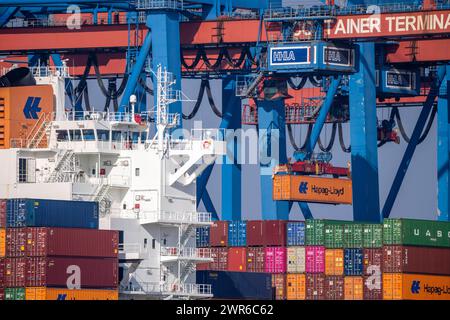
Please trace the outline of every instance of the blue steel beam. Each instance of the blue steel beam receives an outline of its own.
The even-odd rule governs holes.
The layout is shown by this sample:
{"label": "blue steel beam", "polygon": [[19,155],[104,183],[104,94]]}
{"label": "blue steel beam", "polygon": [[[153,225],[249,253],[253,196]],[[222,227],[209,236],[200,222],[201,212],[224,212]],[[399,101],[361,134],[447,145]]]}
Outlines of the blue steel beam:
{"label": "blue steel beam", "polygon": [[419,140],[438,94],[440,84],[441,84],[446,74],[446,67],[441,65],[438,69],[438,73],[437,80],[432,84],[431,88],[415,126],[411,137],[400,164],[383,208],[383,217],[388,219],[403,181],[408,169],[411,160],[413,156]]}
{"label": "blue steel beam", "polygon": [[381,222],[382,218],[380,213],[379,194],[377,140],[376,90],[375,81],[375,48],[374,43],[359,43],[360,58],[358,64],[358,72],[350,76],[349,86],[350,118],[351,152],[353,203],[353,216],[355,221]]}
{"label": "blue steel beam", "polygon": [[7,24],[10,19],[16,14],[19,8],[17,7],[8,7],[0,10],[0,28]]}
{"label": "blue steel beam", "polygon": [[257,101],[258,113],[258,125],[259,147],[261,198],[262,220],[272,220],[276,219],[287,220],[289,217],[289,201],[274,201],[272,196],[273,184],[272,176],[274,167],[280,163],[287,163],[286,148],[285,115],[285,106],[283,98],[275,101]]}
{"label": "blue steel beam", "polygon": [[446,76],[441,85],[441,90],[438,101],[437,124],[437,129],[438,135],[437,140],[437,166],[438,172],[437,176],[438,182],[438,196],[437,219],[441,221],[450,221],[449,208],[450,193],[449,184],[449,174],[450,168],[449,157],[450,147],[449,149],[450,137],[450,120],[449,105],[450,93],[448,89],[450,84],[450,65],[446,65]]}
{"label": "blue steel beam", "polygon": [[212,217],[212,220],[215,221],[220,220],[218,216],[217,212],[210,196],[208,191],[205,189],[203,194],[202,196],[202,200],[204,204],[205,208],[207,212],[211,213]]}

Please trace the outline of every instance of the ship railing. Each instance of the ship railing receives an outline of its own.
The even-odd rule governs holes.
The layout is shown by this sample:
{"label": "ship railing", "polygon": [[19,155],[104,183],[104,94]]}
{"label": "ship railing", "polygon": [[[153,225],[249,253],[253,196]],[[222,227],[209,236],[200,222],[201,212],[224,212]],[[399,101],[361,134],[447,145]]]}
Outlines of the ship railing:
{"label": "ship railing", "polygon": [[128,187],[130,184],[130,180],[131,180],[129,176],[121,175],[109,175],[111,176],[103,177],[90,177],[86,179],[88,182],[93,184],[100,185],[105,185],[123,187]]}
{"label": "ship railing", "polygon": [[139,114],[130,113],[124,112],[110,112],[88,111],[70,111],[65,113],[65,120],[68,121],[94,120],[98,121],[102,121],[102,120],[106,121],[117,122],[137,122],[138,118],[139,118]]}
{"label": "ship railing", "polygon": [[70,78],[69,67],[65,66],[38,66],[36,67],[30,67],[31,73],[36,77],[44,77],[57,76],[65,78]]}
{"label": "ship railing", "polygon": [[34,146],[33,149],[44,149],[48,147],[47,143],[41,143],[43,139],[30,139],[12,138],[14,139],[10,139],[10,148],[14,149],[15,148],[29,148],[30,144]]}
{"label": "ship railing", "polygon": [[209,284],[192,284],[188,283],[178,284],[162,284],[158,282],[139,282],[139,284],[132,285],[124,290],[131,293],[158,294],[174,294],[191,295],[195,295],[200,296],[205,295],[209,296],[212,295],[212,286]]}
{"label": "ship railing", "polygon": [[123,141],[98,141],[94,140],[90,141],[91,140],[70,141],[64,140],[66,141],[58,141],[57,144],[59,149],[71,149],[82,152],[83,150],[88,152],[93,150],[110,151],[135,150],[138,150],[144,148],[144,144],[137,143],[133,142]]}
{"label": "ship railing", "polygon": [[137,218],[141,220],[152,220],[164,222],[190,223],[210,223],[212,220],[211,213],[205,212],[190,212],[184,211],[180,212],[162,211],[143,211],[136,214]]}
{"label": "ship railing", "polygon": [[183,10],[184,6],[184,4],[183,0],[135,0],[131,3],[133,3],[137,10],[147,10],[162,9]]}
{"label": "ship railing", "polygon": [[207,141],[210,143],[214,141],[224,141],[225,131],[224,129],[191,129],[190,133],[190,137],[186,137],[185,139],[174,139],[171,137],[169,137],[169,148],[173,150],[193,150],[194,142],[199,141]]}
{"label": "ship railing", "polygon": [[118,248],[119,254],[135,254],[139,255],[143,254],[146,250],[143,250],[142,245],[138,243],[122,243],[118,245]]}
{"label": "ship railing", "polygon": [[[44,18],[17,18],[9,20],[7,24],[3,27],[10,28],[31,28],[54,27],[80,27],[88,25],[102,25],[109,24],[107,20],[103,18],[99,18],[95,24],[93,16],[82,16],[80,20],[74,19],[69,15],[65,15],[57,16],[51,15]],[[126,24],[134,21],[130,16],[129,20],[125,15],[116,15],[111,19],[111,24]]]}
{"label": "ship railing", "polygon": [[200,248],[186,247],[182,248],[176,247],[161,247],[161,256],[177,257],[199,259],[210,259],[211,257],[211,252],[210,248]]}

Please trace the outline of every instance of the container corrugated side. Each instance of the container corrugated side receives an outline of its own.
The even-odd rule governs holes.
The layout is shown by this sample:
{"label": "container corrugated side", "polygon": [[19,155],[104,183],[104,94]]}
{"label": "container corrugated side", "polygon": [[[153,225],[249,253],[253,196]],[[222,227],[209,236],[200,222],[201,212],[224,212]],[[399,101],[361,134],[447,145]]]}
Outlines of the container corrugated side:
{"label": "container corrugated side", "polygon": [[6,231],[6,257],[26,257],[26,228],[8,228]]}
{"label": "container corrugated side", "polygon": [[201,227],[197,227],[196,232],[196,247],[200,247],[198,248],[205,247],[209,247],[210,245],[210,227],[208,226],[203,226]]}
{"label": "container corrugated side", "polygon": [[228,265],[227,269],[228,271],[232,271],[245,272],[247,264],[246,261],[247,256],[246,252],[246,248],[240,247],[231,247],[229,248],[228,249]]}
{"label": "container corrugated side", "polygon": [[264,272],[265,270],[265,249],[262,247],[248,247],[246,248],[247,256],[247,264],[246,268],[247,272]]}
{"label": "container corrugated side", "polygon": [[286,262],[287,256],[287,252],[286,247],[265,247],[265,272],[270,273],[286,273],[286,268],[287,264]]}
{"label": "container corrugated side", "polygon": [[6,224],[7,206],[7,200],[5,199],[0,199],[0,228],[6,228]]}
{"label": "container corrugated side", "polygon": [[325,274],[328,276],[342,276],[344,273],[344,250],[342,249],[325,249]]}
{"label": "container corrugated side", "polygon": [[212,225],[210,227],[210,245],[213,247],[226,247],[228,244],[228,222],[226,221],[214,221]]}
{"label": "container corrugated side", "polygon": [[308,219],[304,222],[306,223],[305,240],[305,244],[308,246],[315,246],[319,245],[321,246],[325,245],[325,229],[326,225],[343,225],[346,223],[350,223],[349,221],[337,220],[310,219]]}
{"label": "container corrugated side", "polygon": [[5,289],[2,287],[0,287],[0,301],[6,300],[5,299]]}
{"label": "container corrugated side", "polygon": [[349,276],[358,276],[363,275],[363,249],[350,248],[346,248],[345,250],[344,248],[344,275]]}
{"label": "container corrugated side", "polygon": [[5,262],[6,264],[5,258],[0,258],[0,288],[1,288],[5,287]]}
{"label": "container corrugated side", "polygon": [[366,248],[381,248],[383,244],[383,225],[381,224],[363,224],[363,247]]}
{"label": "container corrugated side", "polygon": [[385,273],[383,276],[383,300],[390,300],[450,300],[450,276],[441,276],[417,274]]}
{"label": "container corrugated side", "polygon": [[305,300],[306,298],[306,275],[304,274],[287,274],[286,277],[286,296],[287,300]]}
{"label": "container corrugated side", "polygon": [[275,292],[275,300],[285,300],[286,298],[286,276],[283,274],[272,274],[272,287]]}
{"label": "container corrugated side", "polygon": [[326,276],[322,273],[317,274],[313,274],[307,273],[306,276],[306,300],[325,300],[325,278]]}
{"label": "container corrugated side", "polygon": [[246,221],[229,221],[228,226],[228,246],[233,247],[245,247],[247,243],[246,238],[247,240],[247,232]]}
{"label": "container corrugated side", "polygon": [[117,289],[112,290],[90,289],[73,289],[59,288],[37,287],[27,287],[25,291],[25,296],[26,300],[118,300],[119,293]]}
{"label": "container corrugated side", "polygon": [[25,300],[25,288],[23,287],[19,287],[21,288],[5,288],[5,300]]}
{"label": "container corrugated side", "polygon": [[364,300],[382,300],[383,298],[383,287],[382,274],[381,272],[379,273],[375,273],[369,276],[367,276],[367,275],[363,277],[364,281],[364,290],[363,292],[364,296]]}
{"label": "container corrugated side", "polygon": [[324,273],[325,271],[325,247],[323,246],[306,246],[305,251],[306,262],[305,263],[305,268],[307,273]]}
{"label": "container corrugated side", "polygon": [[362,300],[364,299],[363,290],[364,292],[363,277],[357,276],[347,276],[345,277],[344,278],[344,299],[347,300]]}
{"label": "container corrugated side", "polygon": [[6,229],[1,229],[0,227],[0,258],[2,258],[6,256]]}
{"label": "container corrugated side", "polygon": [[251,221],[247,221],[246,227],[247,229],[247,245],[250,246],[264,246],[265,244],[264,231],[264,221],[260,220],[253,220]]}
{"label": "container corrugated side", "polygon": [[306,227],[304,222],[303,222],[297,221],[299,222],[288,222],[286,226],[286,230],[287,234],[286,236],[287,240],[287,246],[304,246],[305,244],[305,231]]}
{"label": "container corrugated side", "polygon": [[351,224],[346,224],[344,225],[343,236],[343,247],[346,248],[362,248],[363,246],[363,224],[353,223]]}
{"label": "container corrugated side", "polygon": [[286,246],[286,220],[265,220],[263,224],[264,226],[264,245],[269,246]]}
{"label": "container corrugated side", "polygon": [[211,249],[211,257],[213,260],[210,264],[210,270],[225,271],[227,270],[228,266],[228,248],[224,247],[214,247],[212,248]]}
{"label": "container corrugated side", "polygon": [[328,300],[344,300],[344,277],[342,276],[326,276],[325,279],[325,299]]}
{"label": "container corrugated side", "polygon": [[305,251],[305,247],[298,246],[295,246],[291,247],[287,247],[287,272],[290,273],[303,273],[307,270],[305,265],[306,261]]}
{"label": "container corrugated side", "polygon": [[365,276],[369,276],[375,274],[381,274],[382,270],[383,256],[383,252],[382,248],[366,248],[364,249],[363,250],[363,272]]}
{"label": "container corrugated side", "polygon": [[325,233],[324,244],[326,248],[334,249],[335,248],[343,248],[343,244],[344,226],[339,224],[327,224],[326,222],[325,227]]}
{"label": "container corrugated side", "polygon": [[26,287],[26,257],[21,257],[19,258],[5,258],[5,287]]}

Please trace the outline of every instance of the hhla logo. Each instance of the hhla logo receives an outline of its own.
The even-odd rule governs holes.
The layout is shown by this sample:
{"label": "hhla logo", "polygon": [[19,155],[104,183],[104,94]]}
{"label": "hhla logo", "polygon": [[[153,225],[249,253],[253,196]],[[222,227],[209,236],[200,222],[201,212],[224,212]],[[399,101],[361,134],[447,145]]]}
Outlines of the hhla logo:
{"label": "hhla logo", "polygon": [[79,266],[75,265],[70,265],[67,269],[66,273],[70,275],[67,279],[67,280],[66,284],[68,289],[80,289],[81,287],[81,270]]}

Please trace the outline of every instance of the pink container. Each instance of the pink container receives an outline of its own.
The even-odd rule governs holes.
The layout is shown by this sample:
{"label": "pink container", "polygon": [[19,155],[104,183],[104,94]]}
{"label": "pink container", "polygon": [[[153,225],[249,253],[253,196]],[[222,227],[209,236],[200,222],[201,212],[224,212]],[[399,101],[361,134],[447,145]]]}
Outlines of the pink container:
{"label": "pink container", "polygon": [[325,247],[323,246],[306,246],[305,252],[306,256],[306,265],[305,265],[307,274],[308,273],[324,273],[325,271]]}
{"label": "pink container", "polygon": [[287,252],[286,247],[265,247],[265,272],[270,273],[286,273],[287,267]]}

